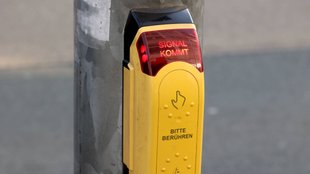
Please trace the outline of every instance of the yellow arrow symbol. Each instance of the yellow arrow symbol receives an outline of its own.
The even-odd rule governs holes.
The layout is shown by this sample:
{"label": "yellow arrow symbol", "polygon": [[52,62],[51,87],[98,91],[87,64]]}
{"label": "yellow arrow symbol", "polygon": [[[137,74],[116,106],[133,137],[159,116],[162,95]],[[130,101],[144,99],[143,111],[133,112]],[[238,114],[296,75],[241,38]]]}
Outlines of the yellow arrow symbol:
{"label": "yellow arrow symbol", "polygon": [[175,174],[180,174],[181,173],[179,169],[177,168],[176,167]]}

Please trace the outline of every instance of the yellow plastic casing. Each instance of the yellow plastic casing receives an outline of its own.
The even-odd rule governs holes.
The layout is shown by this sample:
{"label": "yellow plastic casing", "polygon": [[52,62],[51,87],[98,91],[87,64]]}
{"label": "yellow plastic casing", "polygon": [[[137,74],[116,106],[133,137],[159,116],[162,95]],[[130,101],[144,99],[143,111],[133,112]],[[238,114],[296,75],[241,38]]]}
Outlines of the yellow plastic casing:
{"label": "yellow plastic casing", "polygon": [[195,174],[201,174],[202,147],[203,137],[204,103],[204,73],[199,71],[192,65],[185,62],[174,62],[166,65],[154,76],[147,75],[141,70],[139,57],[136,46],[137,41],[140,35],[144,32],[171,29],[195,29],[195,25],[191,24],[170,24],[168,25],[161,25],[144,27],[139,29],[130,48],[130,62],[127,67],[124,67],[123,95],[123,130],[123,159],[124,163],[128,168],[130,174]]}

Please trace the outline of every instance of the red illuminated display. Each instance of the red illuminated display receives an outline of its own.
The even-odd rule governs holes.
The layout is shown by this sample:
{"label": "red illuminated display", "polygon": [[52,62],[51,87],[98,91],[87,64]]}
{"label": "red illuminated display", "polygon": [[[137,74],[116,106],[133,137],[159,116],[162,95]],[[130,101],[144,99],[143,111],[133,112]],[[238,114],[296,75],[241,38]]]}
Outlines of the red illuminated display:
{"label": "red illuminated display", "polygon": [[168,48],[183,47],[188,47],[188,46],[184,40],[170,40],[168,41],[162,41],[158,42],[159,48]]}
{"label": "red illuminated display", "polygon": [[146,50],[146,48],[144,44],[143,43],[140,47],[140,52],[141,60],[144,64],[145,63],[148,61],[148,56]]}
{"label": "red illuminated display", "polygon": [[187,56],[189,51],[188,46],[185,41],[179,40],[173,40],[169,41],[162,41],[158,42],[159,48],[163,50],[160,50],[160,57],[164,57],[179,56]]}
{"label": "red illuminated display", "polygon": [[137,43],[137,47],[139,52],[141,67],[143,72],[150,75],[155,76],[160,69],[164,66],[172,62],[181,61],[189,63],[196,67],[201,73],[203,70],[201,54],[198,38],[195,29],[177,29],[175,30],[164,30],[148,32],[142,33]]}

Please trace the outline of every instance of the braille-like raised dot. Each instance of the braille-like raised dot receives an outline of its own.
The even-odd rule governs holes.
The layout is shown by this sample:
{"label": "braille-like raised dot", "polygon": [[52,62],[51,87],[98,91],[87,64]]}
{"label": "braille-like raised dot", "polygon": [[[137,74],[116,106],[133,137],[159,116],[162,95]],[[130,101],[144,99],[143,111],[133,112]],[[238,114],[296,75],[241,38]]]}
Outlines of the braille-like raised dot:
{"label": "braille-like raised dot", "polygon": [[196,104],[194,102],[191,102],[190,106],[192,107]]}
{"label": "braille-like raised dot", "polygon": [[186,160],[187,162],[188,158],[186,155],[183,159],[184,159],[185,162]]}
{"label": "braille-like raised dot", "polygon": [[164,105],[164,109],[168,109],[168,105]]}
{"label": "braille-like raised dot", "polygon": [[190,116],[190,112],[186,112],[186,116]]}
{"label": "braille-like raised dot", "polygon": [[170,163],[171,161],[168,157],[166,160],[166,163]]}
{"label": "braille-like raised dot", "polygon": [[187,169],[191,169],[192,167],[193,166],[189,165],[188,164]]}
{"label": "braille-like raised dot", "polygon": [[176,153],[175,156],[178,157],[180,156],[180,153]]}
{"label": "braille-like raised dot", "polygon": [[164,172],[166,171],[166,168],[162,168],[161,171]]}
{"label": "braille-like raised dot", "polygon": [[173,114],[171,113],[169,113],[168,116],[170,118],[172,118]]}

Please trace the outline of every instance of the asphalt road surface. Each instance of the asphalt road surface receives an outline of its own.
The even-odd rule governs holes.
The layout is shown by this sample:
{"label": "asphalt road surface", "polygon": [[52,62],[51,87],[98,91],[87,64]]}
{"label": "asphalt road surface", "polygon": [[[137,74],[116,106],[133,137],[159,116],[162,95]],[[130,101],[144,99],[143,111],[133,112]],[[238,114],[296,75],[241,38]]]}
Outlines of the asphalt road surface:
{"label": "asphalt road surface", "polygon": [[[203,174],[310,174],[310,23],[310,1],[306,0],[293,1],[289,0],[255,0],[251,1],[243,0],[228,1],[218,0],[216,1],[207,1],[205,45],[205,65],[207,85],[207,95],[203,170]],[[73,173],[73,17],[71,0],[30,0],[26,1],[8,0],[0,0],[0,155],[0,174],[62,174]]]}

